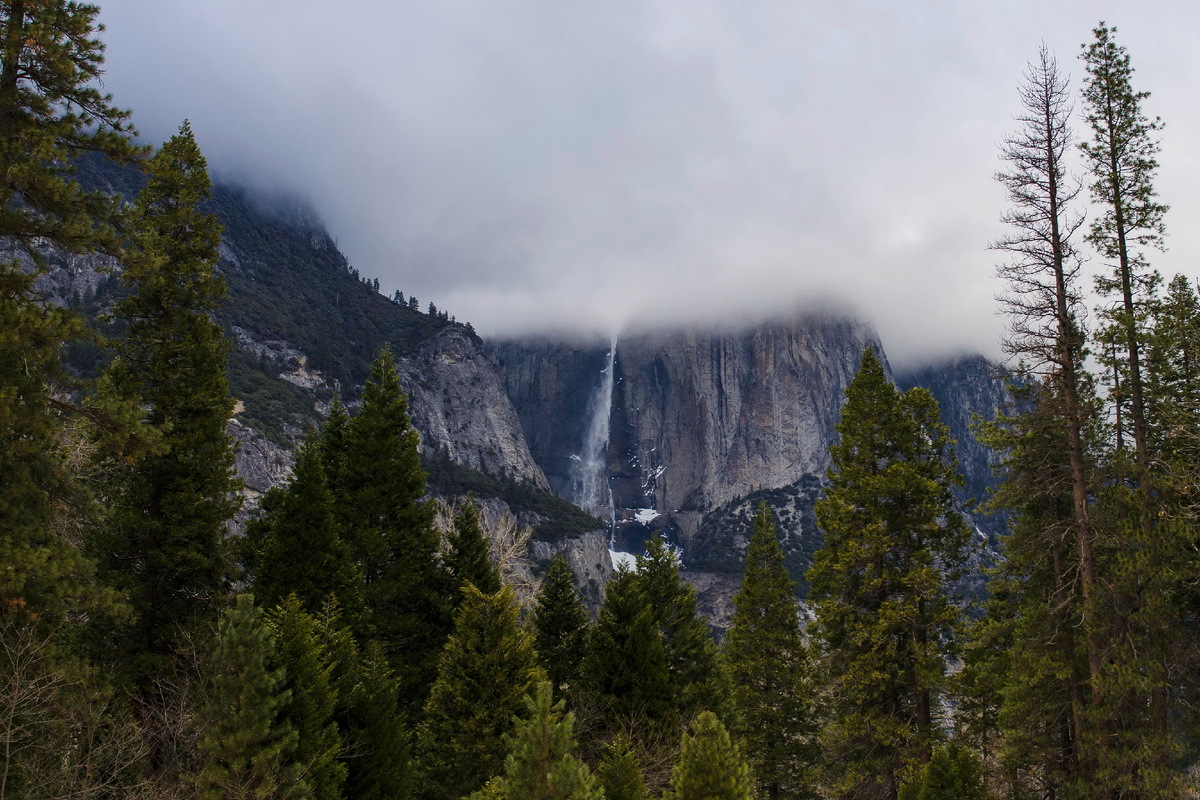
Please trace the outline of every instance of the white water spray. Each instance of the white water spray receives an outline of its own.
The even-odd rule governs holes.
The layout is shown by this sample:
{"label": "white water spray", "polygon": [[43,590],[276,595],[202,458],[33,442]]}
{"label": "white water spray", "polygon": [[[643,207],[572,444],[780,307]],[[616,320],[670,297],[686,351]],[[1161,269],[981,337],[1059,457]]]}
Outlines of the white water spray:
{"label": "white water spray", "polygon": [[581,453],[573,462],[572,487],[577,504],[592,513],[600,513],[606,510],[610,529],[610,544],[615,532],[615,502],[609,485],[607,457],[609,444],[615,356],[617,342],[615,336],[611,342],[600,384],[589,402],[587,410],[588,422]]}

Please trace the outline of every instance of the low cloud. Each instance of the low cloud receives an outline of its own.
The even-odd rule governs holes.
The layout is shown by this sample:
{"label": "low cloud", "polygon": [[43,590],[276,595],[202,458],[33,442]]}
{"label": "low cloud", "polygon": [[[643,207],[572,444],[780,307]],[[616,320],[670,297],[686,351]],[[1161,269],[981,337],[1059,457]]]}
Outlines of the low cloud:
{"label": "low cloud", "polygon": [[1147,2],[1131,17],[1124,2],[984,4],[643,2],[357,2],[113,0],[102,11],[109,48],[106,84],[151,140],[162,140],[188,116],[218,178],[308,197],[359,271],[448,310],[488,334],[516,334],[550,330],[606,334],[635,319],[679,322],[772,314],[798,304],[829,302],[852,308],[879,327],[893,362],[908,363],[964,349],[996,355],[1003,322],[994,315],[994,255],[986,250],[1006,201],[990,177],[997,168],[996,143],[1013,125],[1020,72],[1044,39],[1077,76],[1077,50],[1101,17],[1117,27],[1134,60],[1138,85],[1154,92],[1148,110],[1167,119],[1159,191],[1168,203],[1171,252],[1154,260],[1162,271],[1195,273],[1200,265],[1200,163],[1200,117],[1192,109],[1200,62],[1194,40],[1200,14],[1190,2]]}

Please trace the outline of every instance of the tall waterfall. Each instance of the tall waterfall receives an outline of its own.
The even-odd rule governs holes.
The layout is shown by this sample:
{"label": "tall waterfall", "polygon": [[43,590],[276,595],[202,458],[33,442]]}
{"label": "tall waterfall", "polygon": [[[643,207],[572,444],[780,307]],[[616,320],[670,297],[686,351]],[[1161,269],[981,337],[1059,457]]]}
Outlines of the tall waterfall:
{"label": "tall waterfall", "polygon": [[611,527],[615,520],[614,500],[608,483],[608,471],[607,456],[609,443],[615,356],[617,342],[615,336],[611,342],[600,384],[587,406],[588,423],[580,453],[573,458],[571,474],[573,495],[577,504],[592,513],[601,514],[607,512],[608,521]]}

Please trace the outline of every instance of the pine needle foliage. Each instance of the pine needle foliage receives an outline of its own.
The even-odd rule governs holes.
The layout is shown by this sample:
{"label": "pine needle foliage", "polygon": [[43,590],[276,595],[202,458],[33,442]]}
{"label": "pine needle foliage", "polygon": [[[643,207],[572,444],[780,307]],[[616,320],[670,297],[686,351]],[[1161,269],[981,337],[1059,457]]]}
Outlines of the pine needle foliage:
{"label": "pine needle foliage", "polygon": [[926,390],[918,388],[900,394],[888,380],[879,359],[867,349],[855,379],[849,385],[838,428],[840,442],[831,449],[830,487],[815,512],[826,539],[808,574],[817,619],[816,630],[830,679],[836,721],[826,729],[826,745],[842,791],[866,791],[872,785],[894,798],[896,783],[906,762],[925,760],[938,733],[933,720],[947,684],[947,660],[953,653],[961,614],[946,585],[965,556],[970,532],[952,505],[951,488],[959,482],[946,427],[939,421],[937,404]]}
{"label": "pine needle foliage", "polygon": [[816,758],[812,676],[807,650],[802,638],[794,586],[784,564],[784,557],[767,507],[761,503],[755,518],[754,531],[746,553],[746,568],[739,591],[734,598],[735,613],[724,643],[725,662],[733,689],[734,731],[744,744],[760,795],[771,799],[813,797],[813,774]]}
{"label": "pine needle foliage", "polygon": [[448,543],[449,547],[445,560],[446,566],[457,592],[469,582],[484,594],[495,594],[501,587],[500,577],[490,558],[488,542],[480,523],[479,513],[474,503],[468,500],[454,518],[453,527]]}
{"label": "pine needle foliage", "polygon": [[456,800],[479,789],[502,769],[506,752],[503,736],[511,731],[517,714],[525,707],[524,697],[543,676],[537,662],[530,635],[518,624],[519,609],[510,587],[488,596],[467,583],[453,632],[443,651],[437,678],[424,709],[425,722],[419,734],[418,751],[422,778],[418,796],[432,800]]}
{"label": "pine needle foliage", "polygon": [[740,748],[732,742],[727,731],[714,713],[706,711],[700,714],[693,724],[691,735],[684,735],[680,762],[674,773],[673,792],[666,795],[671,800],[750,800],[753,796],[749,768],[741,756]]}
{"label": "pine needle foliage", "polygon": [[115,508],[102,550],[107,576],[130,596],[135,618],[128,638],[133,675],[143,684],[173,650],[172,639],[182,630],[216,619],[218,597],[223,591],[232,566],[223,540],[227,523],[239,506],[232,441],[224,429],[233,409],[225,371],[229,343],[212,316],[225,294],[224,282],[216,268],[221,228],[214,215],[202,213],[199,206],[211,189],[205,161],[186,122],[149,162],[149,181],[133,207],[122,278],[132,293],[117,303],[113,314],[128,323],[128,333],[107,373],[121,395],[144,403],[147,423],[162,434],[160,449],[118,472]]}
{"label": "pine needle foliage", "polygon": [[302,780],[300,767],[292,761],[297,742],[297,732],[282,714],[292,697],[285,687],[286,676],[282,667],[275,667],[275,637],[250,595],[239,595],[234,606],[223,614],[220,620],[214,668],[212,695],[208,710],[209,724],[200,747],[207,762],[196,780],[202,800],[225,800],[229,798],[254,798],[258,800],[299,800],[310,797],[309,786]]}
{"label": "pine needle foliage", "polygon": [[640,766],[632,745],[627,737],[619,736],[606,746],[599,765],[598,774],[603,791],[605,800],[646,800],[648,796]]}
{"label": "pine needle foliage", "polygon": [[553,702],[553,689],[549,682],[542,681],[526,699],[525,717],[517,722],[511,734],[504,736],[509,748],[503,776],[492,780],[484,790],[475,794],[471,798],[503,798],[511,800],[607,800],[597,781],[586,765],[574,754],[575,744],[572,734],[574,719],[572,714],[564,712],[565,701]]}
{"label": "pine needle foliage", "polygon": [[585,650],[588,622],[587,614],[574,582],[574,576],[562,552],[554,556],[543,580],[533,613],[535,644],[540,662],[556,692],[562,692],[572,688],[578,689],[578,677]]}

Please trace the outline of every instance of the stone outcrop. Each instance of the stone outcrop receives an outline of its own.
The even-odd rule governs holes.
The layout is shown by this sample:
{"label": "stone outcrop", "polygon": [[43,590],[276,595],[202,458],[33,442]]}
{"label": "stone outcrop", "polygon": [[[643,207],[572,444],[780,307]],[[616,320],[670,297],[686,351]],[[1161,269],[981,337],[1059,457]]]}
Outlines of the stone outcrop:
{"label": "stone outcrop", "polygon": [[472,336],[462,326],[448,326],[420,345],[413,356],[400,359],[397,364],[403,388],[409,397],[410,413],[414,426],[422,435],[423,447],[446,452],[456,462],[493,475],[506,475],[548,489],[547,479],[530,452],[518,418],[495,366]]}

